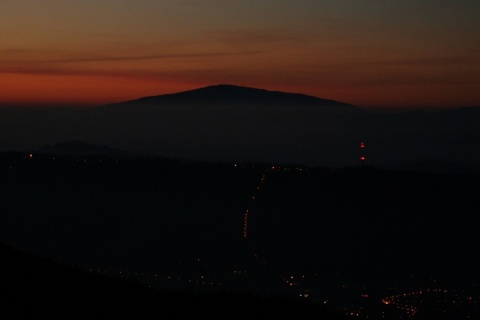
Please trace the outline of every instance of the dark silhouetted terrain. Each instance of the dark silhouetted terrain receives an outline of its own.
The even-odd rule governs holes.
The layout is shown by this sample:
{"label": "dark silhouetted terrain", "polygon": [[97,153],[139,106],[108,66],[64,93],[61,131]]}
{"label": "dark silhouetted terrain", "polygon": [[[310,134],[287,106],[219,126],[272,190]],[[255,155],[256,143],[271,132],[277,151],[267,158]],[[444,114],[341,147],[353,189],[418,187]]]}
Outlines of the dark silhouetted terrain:
{"label": "dark silhouetted terrain", "polygon": [[403,168],[424,171],[479,174],[480,152],[480,108],[459,108],[440,111],[417,111],[390,113],[370,111],[339,102],[299,94],[278,92],[228,85],[216,85],[178,93],[151,97],[85,110],[61,109],[0,109],[0,151],[35,150],[41,147],[64,141],[83,141],[100,146],[106,146],[127,151],[170,158],[189,159],[200,161],[265,162],[335,167],[357,165],[359,141],[364,141],[367,146],[367,159],[369,164],[394,169]]}
{"label": "dark silhouetted terrain", "polygon": [[[34,153],[2,153],[0,159],[0,241],[22,251],[86,271],[145,284],[162,291],[195,294],[241,294],[300,299],[322,306],[335,313],[368,316],[371,320],[383,314],[394,320],[405,313],[404,306],[414,306],[418,319],[461,319],[480,315],[478,236],[480,180],[475,176],[389,170],[366,166],[330,168],[260,163],[200,162],[151,157],[127,158],[101,154],[75,155]],[[29,277],[30,262],[10,269],[24,269],[14,277]],[[140,300],[150,299],[150,290],[139,289]],[[59,291],[40,293],[41,300]],[[245,212],[248,212],[247,238],[245,238]]]}
{"label": "dark silhouetted terrain", "polygon": [[221,319],[238,319],[264,317],[282,319],[291,319],[298,317],[309,319],[339,320],[344,318],[327,311],[321,307],[305,301],[301,301],[279,296],[261,296],[243,293],[231,293],[199,294],[159,291],[131,281],[85,272],[78,269],[33,256],[0,244],[0,256],[2,260],[0,267],[0,282],[2,293],[0,316],[4,319],[46,318],[53,319],[165,319],[189,319],[198,318]]}

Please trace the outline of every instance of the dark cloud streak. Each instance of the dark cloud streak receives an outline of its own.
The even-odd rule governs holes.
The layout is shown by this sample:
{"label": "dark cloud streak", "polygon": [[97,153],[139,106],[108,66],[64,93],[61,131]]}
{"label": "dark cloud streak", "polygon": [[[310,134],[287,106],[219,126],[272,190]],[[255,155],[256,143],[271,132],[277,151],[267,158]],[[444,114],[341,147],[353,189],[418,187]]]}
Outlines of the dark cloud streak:
{"label": "dark cloud streak", "polygon": [[[132,56],[114,56],[92,57],[64,58],[60,59],[28,60],[24,62],[26,63],[32,64],[41,63],[70,63],[93,62],[127,61],[145,60],[168,59],[194,58],[213,57],[231,56],[246,55],[255,55],[261,53],[258,51],[247,51],[243,52],[216,52],[194,53],[183,53],[161,54],[154,55]],[[1,61],[0,59],[0,63],[16,62],[20,62],[24,63],[23,61],[9,60],[11,61]],[[24,53],[28,51],[26,51],[19,51]]]}

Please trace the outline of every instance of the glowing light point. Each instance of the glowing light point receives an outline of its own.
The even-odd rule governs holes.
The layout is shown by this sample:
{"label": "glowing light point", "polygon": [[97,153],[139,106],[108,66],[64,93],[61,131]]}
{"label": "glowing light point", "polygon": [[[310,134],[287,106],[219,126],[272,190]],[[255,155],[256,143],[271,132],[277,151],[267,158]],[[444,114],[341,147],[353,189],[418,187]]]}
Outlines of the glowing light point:
{"label": "glowing light point", "polygon": [[366,161],[365,152],[365,144],[366,143],[362,142],[360,144],[361,153],[360,154],[360,160],[362,165],[364,165],[365,159]]}

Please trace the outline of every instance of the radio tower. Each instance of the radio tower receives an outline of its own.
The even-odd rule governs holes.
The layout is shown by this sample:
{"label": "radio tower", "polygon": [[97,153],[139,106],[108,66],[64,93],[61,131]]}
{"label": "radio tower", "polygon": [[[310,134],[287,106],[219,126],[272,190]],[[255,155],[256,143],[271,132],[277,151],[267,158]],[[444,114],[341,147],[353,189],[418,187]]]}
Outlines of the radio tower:
{"label": "radio tower", "polygon": [[364,167],[366,158],[365,155],[365,144],[366,143],[362,142],[360,144],[360,151],[361,149],[360,157],[360,161],[362,167],[363,165]]}

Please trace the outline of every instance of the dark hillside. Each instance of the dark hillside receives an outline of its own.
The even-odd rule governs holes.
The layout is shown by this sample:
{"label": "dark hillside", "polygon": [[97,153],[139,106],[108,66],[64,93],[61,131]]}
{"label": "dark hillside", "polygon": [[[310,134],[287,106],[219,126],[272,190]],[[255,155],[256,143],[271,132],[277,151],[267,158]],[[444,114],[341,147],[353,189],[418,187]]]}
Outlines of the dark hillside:
{"label": "dark hillside", "polygon": [[219,293],[215,294],[196,294],[158,291],[130,281],[85,272],[24,253],[4,245],[0,245],[0,256],[2,260],[0,267],[0,282],[2,293],[0,317],[6,319],[46,318],[51,319],[164,319],[166,314],[171,319],[189,319],[198,318],[221,319],[242,319],[253,316],[272,317],[279,319],[291,319],[298,316],[307,319],[339,320],[344,318],[335,315],[313,304],[281,297],[264,297],[246,294]]}
{"label": "dark hillside", "polygon": [[480,221],[478,214],[480,206],[480,181],[475,177],[456,175],[443,175],[415,172],[383,170],[359,167],[334,170],[311,169],[306,173],[273,171],[267,176],[268,181],[251,214],[251,240],[256,242],[280,261],[284,267],[301,268],[307,269],[320,266],[341,270],[353,278],[358,279],[360,274],[370,281],[397,281],[400,275],[420,274],[452,280],[467,281],[476,276],[480,260],[476,249],[480,244],[477,234],[477,226]]}
{"label": "dark hillside", "polygon": [[[467,301],[470,309],[460,308],[467,316],[479,315],[476,302],[479,297],[480,241],[478,237],[480,180],[474,176],[387,170],[365,166],[335,169],[251,163],[192,162],[159,158],[117,158],[107,155],[83,156],[9,153],[0,155],[0,241],[20,250],[80,269],[138,282],[166,292],[207,294],[282,296],[316,302],[337,313],[369,315],[370,320],[388,309],[382,301],[426,288],[452,296],[432,300],[433,306],[425,307],[423,295],[413,302],[433,319],[454,301]],[[458,302],[452,312],[458,318]],[[398,319],[398,309],[396,313],[389,319]],[[443,305],[435,305],[435,301],[443,301]]]}

